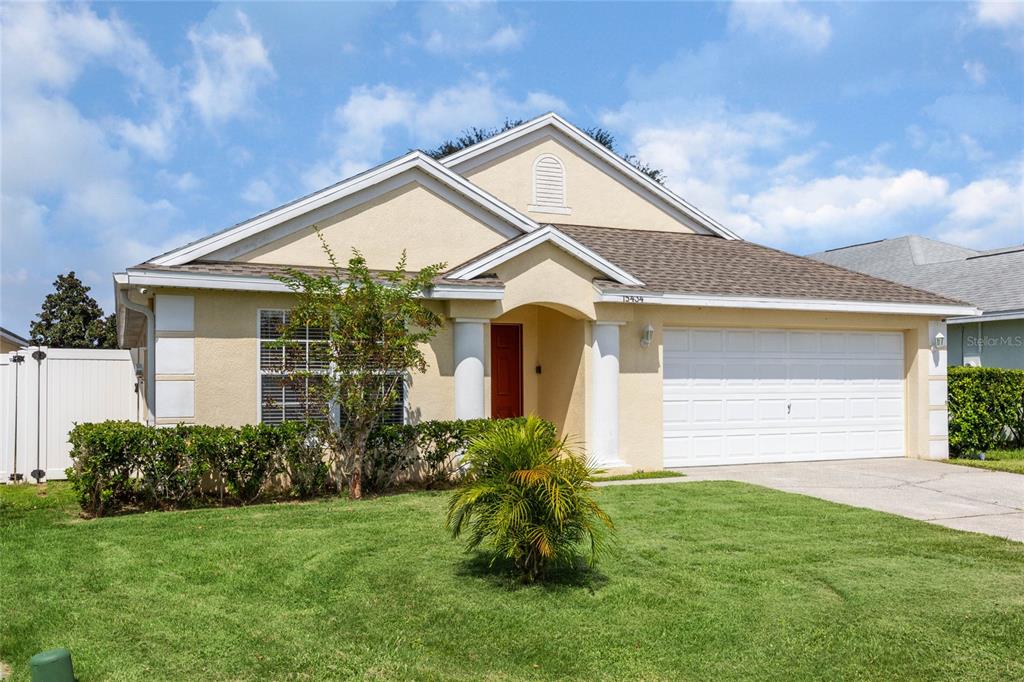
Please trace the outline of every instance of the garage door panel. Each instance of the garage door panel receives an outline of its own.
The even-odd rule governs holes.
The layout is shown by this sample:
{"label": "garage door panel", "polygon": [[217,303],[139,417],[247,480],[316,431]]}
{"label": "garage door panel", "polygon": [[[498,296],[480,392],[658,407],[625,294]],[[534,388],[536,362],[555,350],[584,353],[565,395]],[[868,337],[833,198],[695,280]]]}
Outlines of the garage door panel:
{"label": "garage door panel", "polygon": [[698,330],[691,332],[691,350],[695,352],[713,352],[717,353],[723,350],[723,332],[719,331]]}
{"label": "garage door panel", "polygon": [[666,466],[704,464],[896,456],[904,454],[904,416],[902,335],[898,333],[870,333],[764,330],[701,330],[666,330],[664,353],[664,449]]}
{"label": "garage door panel", "polygon": [[697,423],[704,422],[721,423],[723,416],[723,406],[721,400],[695,400],[692,405],[692,420]]}

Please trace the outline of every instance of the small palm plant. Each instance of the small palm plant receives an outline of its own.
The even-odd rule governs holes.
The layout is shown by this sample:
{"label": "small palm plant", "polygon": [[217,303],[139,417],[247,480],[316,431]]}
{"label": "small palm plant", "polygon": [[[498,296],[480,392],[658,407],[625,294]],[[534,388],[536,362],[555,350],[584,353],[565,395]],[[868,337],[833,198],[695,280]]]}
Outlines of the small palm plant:
{"label": "small palm plant", "polygon": [[447,526],[455,539],[466,534],[470,551],[484,544],[494,548],[492,563],[501,556],[511,560],[525,581],[534,582],[552,565],[572,566],[585,556],[591,568],[605,547],[607,534],[614,530],[611,520],[593,498],[594,489],[589,479],[594,472],[583,455],[568,446],[566,439],[559,439],[552,424],[535,416],[522,420],[497,422],[470,443],[463,460],[467,472],[449,503]]}

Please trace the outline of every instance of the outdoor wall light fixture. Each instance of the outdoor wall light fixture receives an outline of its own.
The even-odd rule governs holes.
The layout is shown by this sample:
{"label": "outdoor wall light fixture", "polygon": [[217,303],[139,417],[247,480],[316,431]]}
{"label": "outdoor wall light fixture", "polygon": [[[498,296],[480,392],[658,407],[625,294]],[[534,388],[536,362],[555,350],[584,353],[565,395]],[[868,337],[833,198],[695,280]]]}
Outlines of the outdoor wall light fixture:
{"label": "outdoor wall light fixture", "polygon": [[654,328],[651,324],[647,323],[649,324],[645,325],[642,331],[640,342],[641,347],[645,348],[649,347],[653,340]]}
{"label": "outdoor wall light fixture", "polygon": [[934,338],[933,344],[933,348],[938,349],[945,348],[946,344],[946,340],[944,335],[940,332],[937,332]]}

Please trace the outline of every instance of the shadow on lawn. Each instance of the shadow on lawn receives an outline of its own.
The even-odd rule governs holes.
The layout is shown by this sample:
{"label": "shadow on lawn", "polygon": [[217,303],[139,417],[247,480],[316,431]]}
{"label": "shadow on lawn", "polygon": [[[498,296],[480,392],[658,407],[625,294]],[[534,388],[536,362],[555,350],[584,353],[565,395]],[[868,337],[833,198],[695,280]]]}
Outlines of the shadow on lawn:
{"label": "shadow on lawn", "polygon": [[512,591],[522,589],[541,589],[555,592],[576,589],[585,589],[591,593],[595,593],[609,583],[609,578],[597,569],[591,569],[583,562],[574,567],[559,567],[550,569],[543,578],[532,584],[523,582],[510,560],[481,551],[471,553],[456,565],[455,574],[459,577],[477,578],[494,587]]}

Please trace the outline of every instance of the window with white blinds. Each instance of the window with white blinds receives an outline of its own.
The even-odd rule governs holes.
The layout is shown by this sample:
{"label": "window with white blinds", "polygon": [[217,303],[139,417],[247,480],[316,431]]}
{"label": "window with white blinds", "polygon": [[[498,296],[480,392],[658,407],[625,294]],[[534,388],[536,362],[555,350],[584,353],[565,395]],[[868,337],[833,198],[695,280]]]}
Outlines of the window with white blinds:
{"label": "window with white blinds", "polygon": [[[289,321],[289,310],[260,310],[259,315],[259,339],[260,421],[275,424],[285,421],[324,420],[333,415],[339,421],[342,416],[337,406],[326,406],[318,399],[316,389],[317,373],[325,374],[329,368],[326,351],[327,338],[324,330],[308,327],[281,345],[282,331]],[[405,422],[406,384],[404,380],[398,382],[396,400],[381,420],[388,424],[401,424]]]}
{"label": "window with white blinds", "polygon": [[565,169],[559,158],[551,154],[543,154],[535,160],[533,168],[533,203],[529,209],[539,211],[568,212],[566,205],[566,194]]}
{"label": "window with white blinds", "polygon": [[322,330],[307,327],[304,331],[282,345],[280,341],[283,329],[289,323],[289,312],[282,310],[260,310],[259,315],[260,418],[263,423],[277,424],[285,421],[326,420],[330,410],[316,397],[316,376],[299,376],[299,372],[322,373],[327,372],[327,363],[322,348],[327,338]]}

